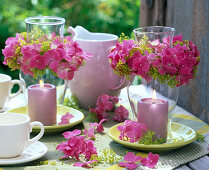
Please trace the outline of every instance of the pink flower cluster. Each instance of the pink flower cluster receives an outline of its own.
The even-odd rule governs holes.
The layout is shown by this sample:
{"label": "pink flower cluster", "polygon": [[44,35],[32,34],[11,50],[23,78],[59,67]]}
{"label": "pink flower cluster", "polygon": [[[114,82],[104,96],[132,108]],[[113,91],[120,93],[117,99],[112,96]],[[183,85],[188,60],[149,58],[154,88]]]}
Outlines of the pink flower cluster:
{"label": "pink flower cluster", "polygon": [[146,125],[145,124],[130,120],[125,120],[123,124],[117,126],[117,130],[120,131],[119,139],[121,140],[128,141],[132,143],[136,142],[141,138],[143,134],[147,129]]}
{"label": "pink flower cluster", "polygon": [[61,125],[68,124],[70,121],[74,116],[68,112],[66,114],[61,117],[61,122],[58,123],[58,125]]}
{"label": "pink flower cluster", "polygon": [[184,85],[188,83],[190,79],[193,79],[197,70],[197,67],[200,61],[200,55],[198,50],[196,46],[190,41],[185,40],[184,42],[182,39],[182,35],[178,35],[173,38],[173,47],[169,47],[166,41],[162,43],[156,40],[155,43],[147,41],[145,44],[141,43],[135,44],[133,40],[123,40],[121,43],[117,42],[115,47],[110,52],[108,56],[110,60],[110,64],[114,71],[120,75],[124,75],[128,77],[132,75],[138,75],[142,76],[145,80],[150,81],[152,77],[159,80],[159,81],[167,84],[172,87]]}
{"label": "pink flower cluster", "polygon": [[81,65],[84,64],[84,60],[89,58],[91,56],[88,54],[83,52],[78,43],[73,41],[69,36],[64,38],[64,40],[52,33],[51,36],[43,35],[35,41],[27,42],[26,37],[26,33],[22,33],[20,34],[16,34],[16,37],[11,37],[6,40],[6,46],[2,52],[5,58],[3,63],[9,66],[12,70],[19,69],[25,74],[31,75],[32,77],[40,75],[40,71],[45,71],[43,70],[49,69],[59,77],[63,79],[71,80],[74,76],[74,72],[78,70]]}
{"label": "pink flower cluster", "polygon": [[[100,96],[99,96],[96,102],[96,107],[94,108],[90,108],[89,111],[96,114],[98,119],[101,120],[108,117],[107,111],[112,111],[114,109],[114,105],[119,102],[119,101],[118,97],[114,97],[104,94]],[[127,109],[121,105],[119,107],[115,108],[115,115],[111,118],[114,120],[121,122],[128,118],[128,115],[129,113]]]}
{"label": "pink flower cluster", "polygon": [[121,162],[117,165],[124,167],[126,167],[130,170],[137,168],[139,166],[135,163],[141,161],[141,164],[144,166],[146,166],[150,168],[154,168],[156,166],[159,159],[159,155],[155,154],[153,154],[150,152],[147,157],[143,158],[139,156],[135,156],[133,153],[129,152],[124,156],[124,160],[127,162]]}
{"label": "pink flower cluster", "polygon": [[56,149],[62,151],[64,154],[65,155],[61,158],[65,158],[69,157],[76,158],[78,161],[80,155],[84,155],[87,160],[90,160],[92,155],[97,155],[97,150],[94,146],[94,142],[91,140],[85,139],[83,135],[79,136],[81,133],[81,131],[77,129],[73,131],[68,131],[64,133],[63,134],[64,138],[69,140],[62,143],[58,145]]}
{"label": "pink flower cluster", "polygon": [[102,123],[108,120],[104,119],[103,119],[98,123],[96,122],[88,124],[91,126],[87,129],[86,127],[83,131],[86,138],[87,137],[88,137],[92,139],[95,139],[95,129],[96,127],[96,131],[99,132],[103,132],[104,130]]}

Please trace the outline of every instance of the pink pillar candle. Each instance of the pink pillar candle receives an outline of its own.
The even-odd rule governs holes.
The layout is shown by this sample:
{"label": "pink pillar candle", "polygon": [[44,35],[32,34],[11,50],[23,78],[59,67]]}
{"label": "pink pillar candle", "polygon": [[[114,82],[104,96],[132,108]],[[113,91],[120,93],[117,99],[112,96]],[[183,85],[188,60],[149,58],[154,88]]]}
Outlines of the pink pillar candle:
{"label": "pink pillar candle", "polygon": [[43,88],[42,86],[41,88],[39,84],[35,84],[28,87],[28,113],[30,117],[31,121],[38,121],[42,122],[45,126],[56,124],[57,107],[56,98],[56,88],[54,85],[50,84],[44,84]]}
{"label": "pink pillar candle", "polygon": [[162,138],[167,138],[167,133],[168,115],[168,102],[164,100],[160,99],[145,98],[138,101],[137,108],[137,118],[138,122],[143,123],[147,126],[148,129],[154,131],[157,137]]}

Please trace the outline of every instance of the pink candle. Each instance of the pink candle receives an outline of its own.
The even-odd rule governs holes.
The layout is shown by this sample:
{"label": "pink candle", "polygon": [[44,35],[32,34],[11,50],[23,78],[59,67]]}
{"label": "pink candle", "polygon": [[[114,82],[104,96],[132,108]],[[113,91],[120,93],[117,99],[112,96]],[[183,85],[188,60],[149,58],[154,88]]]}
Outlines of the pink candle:
{"label": "pink candle", "polygon": [[38,121],[42,122],[45,126],[56,124],[57,107],[56,98],[56,88],[54,85],[50,84],[45,84],[41,87],[39,84],[35,84],[28,87],[28,113],[30,117],[31,121]]}
{"label": "pink candle", "polygon": [[138,122],[143,123],[147,126],[148,129],[154,131],[157,137],[162,138],[167,138],[167,132],[168,114],[168,102],[164,100],[160,99],[145,98],[138,101],[137,110],[137,118]]}

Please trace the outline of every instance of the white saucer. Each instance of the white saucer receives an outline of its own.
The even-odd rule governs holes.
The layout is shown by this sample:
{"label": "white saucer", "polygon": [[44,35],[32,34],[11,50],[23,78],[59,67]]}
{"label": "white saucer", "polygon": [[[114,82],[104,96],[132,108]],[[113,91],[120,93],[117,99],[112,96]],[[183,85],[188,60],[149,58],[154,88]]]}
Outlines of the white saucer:
{"label": "white saucer", "polygon": [[22,154],[14,158],[0,159],[0,165],[10,165],[24,163],[32,161],[40,158],[46,154],[48,149],[46,145],[38,141],[36,141],[27,148],[25,150]]}
{"label": "white saucer", "polygon": [[2,112],[6,112],[4,111],[8,110],[8,108],[4,106],[3,108],[0,108],[0,113]]}

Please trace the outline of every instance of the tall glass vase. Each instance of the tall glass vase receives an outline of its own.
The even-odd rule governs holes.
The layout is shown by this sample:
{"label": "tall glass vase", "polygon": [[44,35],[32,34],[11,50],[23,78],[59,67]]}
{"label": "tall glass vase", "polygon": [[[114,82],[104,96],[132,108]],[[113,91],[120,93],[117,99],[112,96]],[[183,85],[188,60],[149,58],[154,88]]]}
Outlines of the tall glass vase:
{"label": "tall glass vase", "polygon": [[[59,104],[59,99],[62,94],[64,100],[64,91],[62,87],[64,84],[64,80],[56,76],[48,69],[42,70],[38,68],[36,76],[32,76],[26,73],[25,71],[21,70],[19,75],[26,103],[26,112],[30,117],[32,121],[39,121],[46,125],[53,125],[57,123],[57,104]],[[38,17],[30,17],[25,19],[26,26],[27,30],[27,42],[31,42],[40,41],[43,45],[44,41],[44,38],[50,39],[50,37],[55,36],[59,37],[59,39],[63,40],[63,35],[65,20],[65,18],[44,16]],[[41,79],[44,84],[42,89],[40,83],[39,85]],[[40,48],[39,43],[37,43],[37,48]],[[45,49],[41,49],[44,53]],[[41,73],[39,77],[39,72]]]}
{"label": "tall glass vase", "polygon": [[[171,122],[173,114],[177,101],[179,93],[179,88],[177,87],[172,88],[167,85],[167,82],[162,83],[157,79],[153,79],[149,82],[142,78],[142,84],[135,87],[131,86],[131,84],[127,87],[128,97],[133,114],[133,119],[146,124],[149,129],[155,131],[157,136],[161,138],[164,137],[171,140],[172,136],[171,131]],[[172,41],[174,34],[174,28],[166,27],[152,26],[154,27],[147,27],[134,29],[135,39],[136,39],[136,43],[143,44],[148,41],[152,46],[159,45],[168,46],[172,46]],[[156,93],[156,97],[153,97],[153,93],[157,92]]]}

